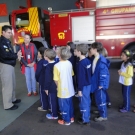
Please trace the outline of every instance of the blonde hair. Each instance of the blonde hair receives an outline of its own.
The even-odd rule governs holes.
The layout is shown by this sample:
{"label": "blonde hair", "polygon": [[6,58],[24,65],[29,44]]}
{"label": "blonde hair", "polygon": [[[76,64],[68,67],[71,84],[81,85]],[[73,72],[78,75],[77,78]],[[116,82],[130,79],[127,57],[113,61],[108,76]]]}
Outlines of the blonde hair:
{"label": "blonde hair", "polygon": [[106,49],[104,47],[101,52],[101,54],[105,57],[109,56],[108,55],[108,53]]}
{"label": "blonde hair", "polygon": [[60,56],[62,60],[66,60],[70,58],[72,54],[71,53],[69,49],[67,48],[69,47],[61,47],[60,50]]}
{"label": "blonde hair", "polygon": [[56,52],[52,49],[46,49],[44,53],[44,56],[50,59],[50,60],[54,60],[56,56]]}
{"label": "blonde hair", "polygon": [[86,55],[88,51],[88,45],[84,44],[80,44],[76,46],[76,49],[81,52],[81,55]]}

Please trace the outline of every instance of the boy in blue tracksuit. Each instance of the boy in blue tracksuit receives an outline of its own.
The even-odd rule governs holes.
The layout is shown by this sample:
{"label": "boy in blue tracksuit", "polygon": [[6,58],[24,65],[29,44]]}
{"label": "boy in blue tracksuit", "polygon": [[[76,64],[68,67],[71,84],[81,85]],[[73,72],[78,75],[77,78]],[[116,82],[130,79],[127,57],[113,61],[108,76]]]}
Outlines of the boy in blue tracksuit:
{"label": "boy in blue tracksuit", "polygon": [[46,48],[42,47],[40,47],[38,51],[38,61],[37,65],[36,74],[35,73],[36,80],[39,84],[39,88],[40,98],[41,106],[39,107],[38,108],[39,111],[47,111],[49,107],[48,102],[48,98],[46,94],[43,90],[44,88],[43,89],[44,84],[43,86],[44,82],[44,75],[45,67],[48,62],[44,59],[44,52]]}
{"label": "boy in blue tracksuit", "polygon": [[49,119],[58,119],[58,104],[57,93],[57,89],[56,89],[57,87],[53,79],[53,70],[55,63],[56,65],[55,59],[56,55],[55,51],[51,49],[47,49],[44,54],[44,57],[48,62],[47,66],[46,64],[45,73],[44,89],[44,91],[48,96],[50,108],[51,113],[49,113],[45,116]]}
{"label": "boy in blue tracksuit", "polygon": [[[76,70],[75,72],[76,68],[76,61],[77,57],[74,55],[74,51],[76,47],[74,43],[72,42],[67,42],[67,46],[69,49],[72,55],[71,56],[68,60],[70,61],[73,67],[74,74],[73,79],[73,83],[75,91],[76,94],[79,94],[77,92],[77,88],[76,75]],[[75,95],[75,96],[76,96],[76,95]]]}
{"label": "boy in blue tracksuit", "polygon": [[82,119],[77,121],[79,122],[77,123],[81,124],[86,125],[90,123],[90,113],[91,101],[90,97],[91,87],[91,61],[85,57],[88,51],[88,46],[84,44],[79,44],[81,45],[77,45],[76,50],[77,48],[76,53],[77,55],[80,59],[79,64],[78,62],[77,73],[78,90],[79,101],[80,99],[79,107],[80,105],[80,111],[82,115]]}
{"label": "boy in blue tracksuit", "polygon": [[91,50],[90,50],[92,55],[94,55],[94,58],[92,64],[92,91],[94,91],[96,103],[99,111],[99,115],[100,115],[99,117],[95,118],[95,121],[102,121],[107,120],[107,114],[106,97],[106,90],[107,90],[109,86],[109,82],[110,76],[108,68],[110,64],[109,60],[108,62],[107,60],[104,56],[100,55],[100,51],[101,52],[103,48],[102,44],[98,42],[94,42],[91,46]]}

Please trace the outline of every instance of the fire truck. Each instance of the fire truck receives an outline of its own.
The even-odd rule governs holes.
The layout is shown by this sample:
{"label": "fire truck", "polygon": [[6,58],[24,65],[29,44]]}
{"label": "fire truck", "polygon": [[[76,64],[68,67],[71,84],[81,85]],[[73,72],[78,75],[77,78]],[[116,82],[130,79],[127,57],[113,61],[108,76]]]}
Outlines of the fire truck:
{"label": "fire truck", "polygon": [[[50,11],[51,12],[44,11],[44,15],[47,17],[45,19],[41,24],[40,13],[37,7],[35,7],[13,11],[11,15],[11,23],[13,28],[15,43],[20,44],[23,40],[23,35],[26,33],[31,33],[33,37],[33,41],[37,43],[43,43],[44,39],[43,37],[48,35],[48,42],[51,38],[50,46],[61,46],[66,45],[68,41],[72,41],[76,44],[84,43],[86,44],[90,44],[96,41],[98,41],[102,43],[106,49],[109,57],[119,57],[123,49],[129,49],[135,52],[135,5],[125,5],[94,8],[89,8],[83,7],[83,8],[65,11],[54,11],[56,12]],[[41,25],[47,23],[46,31]],[[45,31],[46,34],[43,34],[43,30]],[[50,29],[50,34],[48,33]]]}
{"label": "fire truck", "polygon": [[126,49],[135,50],[135,6],[121,6],[119,7],[112,7],[92,9],[84,9],[74,10],[59,12],[54,12],[50,14],[50,25],[51,41],[51,45],[64,45],[68,42],[66,41],[71,41],[77,44],[83,43],[90,44],[96,41],[100,42],[103,44],[107,51],[109,56],[112,57],[118,57],[120,56],[123,49]]}

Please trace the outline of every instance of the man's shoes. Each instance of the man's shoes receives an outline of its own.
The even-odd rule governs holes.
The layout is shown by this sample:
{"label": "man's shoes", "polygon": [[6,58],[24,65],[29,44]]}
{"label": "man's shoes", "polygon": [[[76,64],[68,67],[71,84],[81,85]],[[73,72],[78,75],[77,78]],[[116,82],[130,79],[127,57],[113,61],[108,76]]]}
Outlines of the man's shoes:
{"label": "man's shoes", "polygon": [[21,99],[17,99],[11,103],[13,103],[14,104],[22,102],[21,101]]}
{"label": "man's shoes", "polygon": [[106,118],[101,117],[97,117],[94,119],[96,122],[105,121],[107,120],[107,116]]}
{"label": "man's shoes", "polygon": [[19,107],[16,105],[14,105],[10,108],[4,110],[15,110]]}
{"label": "man's shoes", "polygon": [[84,121],[80,119],[79,121],[78,119],[78,123],[82,125],[90,125],[90,122],[82,122]]}

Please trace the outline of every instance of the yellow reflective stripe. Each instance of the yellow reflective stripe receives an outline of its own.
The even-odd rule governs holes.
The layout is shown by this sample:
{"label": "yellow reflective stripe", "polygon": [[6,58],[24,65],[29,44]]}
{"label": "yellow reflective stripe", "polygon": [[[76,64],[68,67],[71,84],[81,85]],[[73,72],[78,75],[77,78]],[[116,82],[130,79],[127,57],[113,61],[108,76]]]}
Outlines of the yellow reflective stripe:
{"label": "yellow reflective stripe", "polygon": [[36,34],[37,35],[39,31],[39,24],[38,19],[39,21],[38,13],[38,9],[36,8],[29,8],[28,13],[29,11],[29,20],[30,24],[28,28],[30,32],[31,29],[32,34]]}

